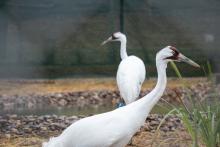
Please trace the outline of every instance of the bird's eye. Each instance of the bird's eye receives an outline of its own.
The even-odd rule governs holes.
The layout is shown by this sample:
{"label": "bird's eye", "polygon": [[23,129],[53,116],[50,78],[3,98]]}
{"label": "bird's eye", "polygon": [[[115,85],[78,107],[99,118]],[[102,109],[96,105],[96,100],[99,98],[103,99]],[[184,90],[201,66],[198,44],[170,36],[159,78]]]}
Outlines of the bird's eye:
{"label": "bird's eye", "polygon": [[165,58],[166,59],[177,60],[178,58],[179,52],[176,48],[171,46],[170,48],[173,55],[169,57]]}
{"label": "bird's eye", "polygon": [[179,51],[174,47],[171,46],[170,48],[172,51],[173,56],[176,57],[179,55]]}
{"label": "bird's eye", "polygon": [[116,38],[114,34],[112,34],[112,38],[113,40],[117,39],[117,36]]}
{"label": "bird's eye", "polygon": [[178,56],[179,52],[175,47],[171,46],[170,49],[171,49],[173,54],[175,55],[176,53]]}

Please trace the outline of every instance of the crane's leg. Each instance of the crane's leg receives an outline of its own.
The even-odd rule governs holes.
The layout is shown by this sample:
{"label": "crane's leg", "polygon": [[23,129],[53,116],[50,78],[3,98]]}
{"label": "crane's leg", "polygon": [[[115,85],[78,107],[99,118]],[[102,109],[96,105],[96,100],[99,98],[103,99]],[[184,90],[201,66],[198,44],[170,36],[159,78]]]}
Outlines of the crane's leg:
{"label": "crane's leg", "polygon": [[123,99],[121,97],[120,100],[117,104],[117,108],[122,107],[126,105]]}

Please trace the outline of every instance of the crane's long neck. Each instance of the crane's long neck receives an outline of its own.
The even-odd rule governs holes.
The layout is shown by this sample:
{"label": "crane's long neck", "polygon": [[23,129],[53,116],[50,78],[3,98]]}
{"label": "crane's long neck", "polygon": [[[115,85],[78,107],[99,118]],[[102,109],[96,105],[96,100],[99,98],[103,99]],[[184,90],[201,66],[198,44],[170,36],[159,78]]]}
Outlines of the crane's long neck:
{"label": "crane's long neck", "polygon": [[158,76],[157,84],[156,85],[154,89],[148,94],[141,99],[140,98],[139,106],[140,104],[139,110],[144,116],[141,116],[144,118],[145,115],[146,118],[148,114],[151,110],[155,104],[156,104],[163,94],[164,91],[166,87],[167,82],[166,71],[167,63],[165,61],[161,60],[157,61],[156,61]]}
{"label": "crane's long neck", "polygon": [[126,39],[122,39],[124,40],[121,40],[120,51],[120,55],[122,60],[128,57],[126,49],[126,43],[127,43]]}
{"label": "crane's long neck", "polygon": [[159,61],[156,63],[158,75],[158,78],[157,83],[155,87],[149,94],[149,96],[151,96],[150,98],[148,97],[150,100],[151,98],[150,103],[152,108],[155,104],[156,104],[163,94],[164,91],[166,87],[167,82],[167,78],[166,73],[167,63],[165,63],[165,62],[161,60],[162,61]]}

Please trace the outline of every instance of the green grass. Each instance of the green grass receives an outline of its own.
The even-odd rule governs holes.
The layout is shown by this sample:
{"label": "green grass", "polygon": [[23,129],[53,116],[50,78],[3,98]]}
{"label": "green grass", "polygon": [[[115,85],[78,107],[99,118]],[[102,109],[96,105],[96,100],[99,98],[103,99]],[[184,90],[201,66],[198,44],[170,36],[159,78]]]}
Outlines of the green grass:
{"label": "green grass", "polygon": [[[220,103],[217,97],[217,95],[213,84],[212,90],[211,93],[211,98],[203,97],[205,98],[200,99],[193,97],[193,95],[189,92],[187,92],[187,98],[190,102],[187,106],[180,97],[180,101],[182,102],[182,107],[177,107],[173,105],[172,104],[173,109],[165,115],[164,119],[162,120],[160,125],[158,126],[158,130],[159,128],[165,119],[165,118],[171,114],[175,114],[179,116],[184,126],[190,135],[192,140],[192,146],[194,147],[198,147],[202,144],[208,147],[219,147],[220,145]],[[208,71],[204,73],[207,75],[207,79],[212,83],[213,83],[213,78],[212,73],[211,66],[208,61],[206,67],[202,69],[208,69]],[[179,78],[182,79],[182,77],[181,73],[175,64],[175,63],[171,62],[171,65],[174,70]],[[188,87],[185,83],[184,86],[186,88]]]}

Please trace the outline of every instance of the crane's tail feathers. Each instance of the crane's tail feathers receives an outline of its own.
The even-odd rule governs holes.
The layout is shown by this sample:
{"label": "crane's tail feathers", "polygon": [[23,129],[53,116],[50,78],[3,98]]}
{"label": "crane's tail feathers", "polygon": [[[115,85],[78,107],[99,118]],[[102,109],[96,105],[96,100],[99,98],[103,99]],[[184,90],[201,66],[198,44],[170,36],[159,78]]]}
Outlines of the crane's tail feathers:
{"label": "crane's tail feathers", "polygon": [[42,147],[48,147],[48,142],[43,142]]}
{"label": "crane's tail feathers", "polygon": [[[127,84],[125,90],[126,88],[126,92],[122,92],[125,94],[120,96],[124,97],[123,98],[126,104],[126,105],[133,102],[138,98],[140,93],[141,85],[137,85],[136,83],[134,84]],[[136,85],[137,86],[132,86],[132,85]]]}
{"label": "crane's tail feathers", "polygon": [[61,140],[57,137],[54,137],[50,138],[51,139],[47,142],[44,142],[42,145],[42,147],[63,147],[62,142],[59,141]]}

